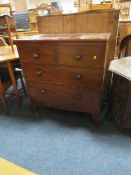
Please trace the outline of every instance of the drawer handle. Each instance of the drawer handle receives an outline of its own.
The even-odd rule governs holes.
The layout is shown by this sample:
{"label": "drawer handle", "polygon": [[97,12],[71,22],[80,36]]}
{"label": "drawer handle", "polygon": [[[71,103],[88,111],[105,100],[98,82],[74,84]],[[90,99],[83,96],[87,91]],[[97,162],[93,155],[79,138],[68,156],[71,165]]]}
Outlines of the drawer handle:
{"label": "drawer handle", "polygon": [[43,94],[47,93],[46,92],[46,89],[42,89],[41,92]]}
{"label": "drawer handle", "polygon": [[96,60],[97,58],[97,56],[95,56],[94,55],[93,60]]}
{"label": "drawer handle", "polygon": [[80,95],[77,95],[76,100],[81,100],[82,96],[83,95],[78,94]]}
{"label": "drawer handle", "polygon": [[76,80],[80,80],[82,78],[81,74],[77,74],[75,77]]}
{"label": "drawer handle", "polygon": [[76,55],[75,58],[77,61],[81,60],[82,56],[81,58],[81,55]]}
{"label": "drawer handle", "polygon": [[38,70],[37,72],[36,70],[36,74],[39,76],[40,76],[44,73],[43,72],[42,70]]}
{"label": "drawer handle", "polygon": [[39,58],[39,54],[35,53],[33,53],[33,58],[38,59]]}

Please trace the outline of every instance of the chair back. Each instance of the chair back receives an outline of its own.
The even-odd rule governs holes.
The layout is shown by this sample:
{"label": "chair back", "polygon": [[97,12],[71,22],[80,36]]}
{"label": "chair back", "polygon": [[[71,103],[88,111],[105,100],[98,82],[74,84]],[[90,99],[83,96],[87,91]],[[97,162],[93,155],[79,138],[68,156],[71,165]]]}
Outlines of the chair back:
{"label": "chair back", "polygon": [[0,48],[2,46],[6,46],[7,44],[3,38],[1,36],[0,39]]}
{"label": "chair back", "polygon": [[131,34],[130,34],[126,36],[125,36],[122,40],[120,44],[119,53],[118,58],[124,57],[131,56]]}
{"label": "chair back", "polygon": [[[1,14],[3,10],[7,12],[6,13],[12,17],[13,17],[13,11],[10,3],[5,3],[7,4],[0,4],[0,8],[1,12]],[[4,12],[4,14],[5,14],[5,13]]]}

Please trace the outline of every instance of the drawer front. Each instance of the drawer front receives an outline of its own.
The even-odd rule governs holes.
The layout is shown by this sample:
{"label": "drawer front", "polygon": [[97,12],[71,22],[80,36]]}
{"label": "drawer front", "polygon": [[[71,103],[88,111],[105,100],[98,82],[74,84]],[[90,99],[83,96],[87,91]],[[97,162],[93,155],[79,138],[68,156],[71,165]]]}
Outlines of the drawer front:
{"label": "drawer front", "polygon": [[92,68],[99,68],[103,67],[104,63],[105,55],[105,45],[100,45],[102,46],[96,45],[74,46],[70,45],[72,46],[58,46],[56,49],[57,56],[58,62],[58,64],[62,65],[73,66],[91,67]]}
{"label": "drawer front", "polygon": [[25,43],[22,45],[18,45],[18,50],[20,57],[20,61],[25,63],[42,64],[56,64],[55,55],[55,47],[54,49],[53,45],[40,43],[31,43],[25,44]]}
{"label": "drawer front", "polygon": [[59,85],[51,84],[46,83],[42,85],[41,86],[33,83],[27,83],[29,96],[37,101],[41,102],[47,105],[48,106],[63,109],[72,111],[89,112],[90,112],[90,109],[98,108],[98,107],[100,104],[100,96],[99,92],[100,91],[90,90],[86,88],[73,88]]}
{"label": "drawer front", "polygon": [[90,88],[93,88],[98,89],[101,87],[102,83],[102,74],[101,70],[97,69],[77,68],[67,68],[51,66],[49,67],[41,66],[33,65],[23,64],[23,68],[25,76],[26,79],[32,81],[38,82],[40,83],[44,81],[53,82],[53,83],[62,84],[66,84],[72,86],[76,85],[81,86],[86,86]]}

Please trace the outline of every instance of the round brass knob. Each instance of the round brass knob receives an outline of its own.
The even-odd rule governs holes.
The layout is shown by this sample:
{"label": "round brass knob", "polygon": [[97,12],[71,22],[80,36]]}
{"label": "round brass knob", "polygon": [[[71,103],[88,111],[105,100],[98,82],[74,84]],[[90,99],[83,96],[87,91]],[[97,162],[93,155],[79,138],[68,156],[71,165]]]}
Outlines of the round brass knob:
{"label": "round brass knob", "polygon": [[81,55],[77,55],[76,54],[75,59],[79,61],[79,59],[80,61],[82,57],[81,56]]}
{"label": "round brass knob", "polygon": [[94,56],[93,59],[96,60],[97,58],[97,56]]}
{"label": "round brass knob", "polygon": [[42,89],[41,92],[42,94],[46,93],[46,89]]}
{"label": "round brass knob", "polygon": [[77,74],[75,77],[76,80],[80,80],[82,78],[81,74]]}
{"label": "round brass knob", "polygon": [[38,70],[37,72],[36,70],[36,74],[39,76],[40,76],[44,73],[43,72],[42,70]]}
{"label": "round brass knob", "polygon": [[39,54],[35,53],[32,54],[33,58],[38,59],[39,58]]}

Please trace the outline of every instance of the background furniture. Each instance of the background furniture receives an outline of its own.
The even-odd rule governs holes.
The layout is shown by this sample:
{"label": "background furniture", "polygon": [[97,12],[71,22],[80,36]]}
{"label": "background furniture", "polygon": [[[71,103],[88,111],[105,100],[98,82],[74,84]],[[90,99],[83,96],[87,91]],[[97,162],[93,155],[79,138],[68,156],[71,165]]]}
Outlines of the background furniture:
{"label": "background furniture", "polygon": [[53,35],[39,35],[28,37],[22,38],[15,41],[17,45],[26,81],[28,92],[32,106],[38,103],[42,103],[48,106],[71,111],[75,111],[91,113],[94,120],[97,125],[100,119],[100,114],[101,102],[103,90],[103,84],[104,80],[107,50],[107,42],[111,34],[104,33],[100,34],[96,33],[90,34],[65,34],[61,35],[57,34]]}
{"label": "background furniture", "polygon": [[109,70],[113,72],[113,80],[111,92],[110,105],[110,116],[116,120],[120,127],[122,129],[126,128],[131,129],[131,57],[126,57],[117,60],[113,60],[110,65]]}
{"label": "background furniture", "polygon": [[31,10],[29,11],[29,15],[30,29],[32,31],[38,31],[37,22],[36,18],[38,15],[38,11],[36,10]]}
{"label": "background furniture", "polygon": [[[120,21],[119,24],[119,40],[118,44],[120,45],[121,42],[123,38],[130,34],[131,34],[131,21],[129,20],[125,21]],[[130,50],[131,48],[131,43],[130,45]],[[130,53],[131,55],[131,50]]]}
{"label": "background furniture", "polygon": [[6,46],[7,45],[5,41],[1,36],[0,39],[0,48],[2,46]]}
{"label": "background furniture", "polygon": [[[109,63],[113,58],[114,60],[114,55],[116,43],[116,38],[118,26],[119,10],[115,10],[114,9],[110,10],[99,10],[83,12],[79,13],[62,15],[46,16],[38,16],[37,19],[38,25],[38,29],[40,34],[53,34],[72,33],[100,33],[107,32],[111,33],[111,36],[109,42],[109,47],[107,55],[107,65],[106,69],[108,70]],[[108,89],[110,82],[111,77],[111,73],[107,71],[106,73],[106,77],[104,85],[104,100],[106,100],[107,102],[108,96]]]}
{"label": "background furniture", "polygon": [[120,125],[122,129],[125,128],[131,128],[131,57],[126,57],[130,55],[131,55],[130,48],[131,34],[123,38],[122,42],[121,40],[119,58],[121,58],[122,59],[115,60],[110,63],[110,65],[109,70],[113,72],[114,73],[113,76],[111,93],[110,104],[110,111],[111,115]]}
{"label": "background furniture", "polygon": [[89,3],[88,5],[84,6],[79,6],[78,9],[79,12],[90,10],[99,10],[112,9],[112,4],[111,3],[105,4],[95,4]]}
{"label": "background furniture", "polygon": [[4,109],[7,115],[9,114],[9,111],[7,101],[5,95],[5,93],[10,86],[12,85],[11,82],[9,74],[8,69],[4,68],[0,68],[0,98],[2,102]]}
{"label": "background furniture", "polygon": [[13,14],[12,9],[10,4],[0,4],[0,8],[8,8],[10,13],[10,15],[6,14],[8,15],[2,14],[4,15],[0,15],[0,25],[2,25],[0,28],[0,34],[4,34],[6,31],[9,37],[9,42],[11,46],[13,51],[14,51],[13,44],[13,40],[11,36],[11,32],[14,32],[17,39],[17,36],[18,38],[17,34],[15,22],[13,16]]}
{"label": "background furniture", "polygon": [[[10,85],[12,84],[14,89],[14,92],[16,96],[17,101],[19,105],[21,104],[21,100],[19,94],[19,92],[17,86],[17,76],[16,78],[12,62],[15,61],[16,61],[20,58],[19,57],[16,46],[13,46],[14,50],[13,54],[12,51],[12,50],[10,46],[4,46],[0,47],[0,64],[6,63],[8,69],[10,80],[9,82],[8,74],[7,72],[6,74],[4,69],[3,75],[4,75],[5,74],[7,78],[6,78],[7,80],[2,81],[2,80],[1,78],[0,85],[0,92],[3,104],[5,108],[6,113],[8,114],[9,111],[7,105],[5,98],[4,99],[5,92]],[[1,76],[3,77],[5,76],[3,76]]]}
{"label": "background furniture", "polygon": [[119,24],[120,40],[121,41],[126,35],[131,34],[131,21],[129,20],[123,20],[125,21],[120,21]]}

